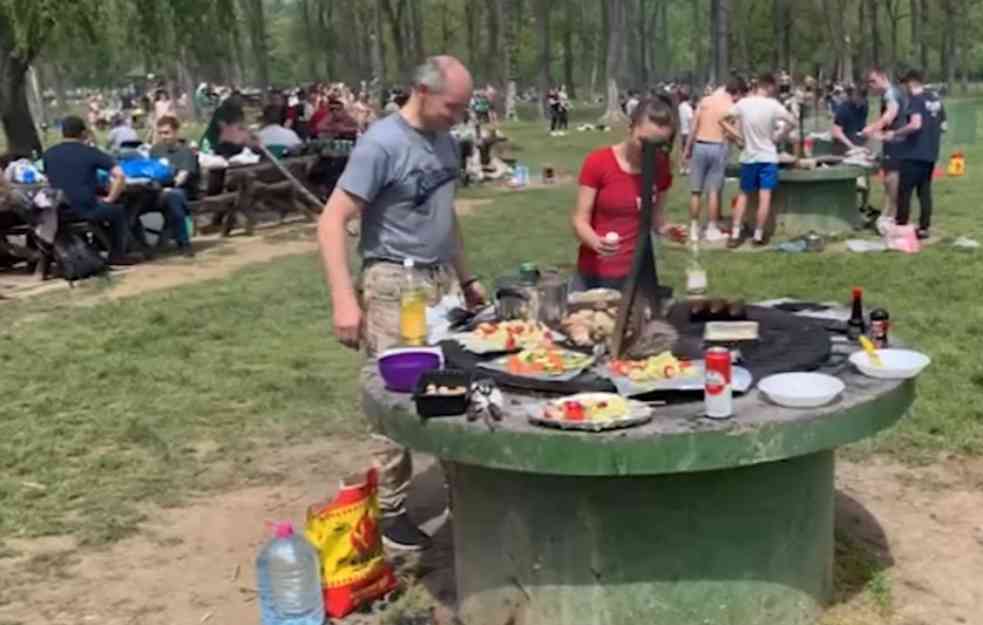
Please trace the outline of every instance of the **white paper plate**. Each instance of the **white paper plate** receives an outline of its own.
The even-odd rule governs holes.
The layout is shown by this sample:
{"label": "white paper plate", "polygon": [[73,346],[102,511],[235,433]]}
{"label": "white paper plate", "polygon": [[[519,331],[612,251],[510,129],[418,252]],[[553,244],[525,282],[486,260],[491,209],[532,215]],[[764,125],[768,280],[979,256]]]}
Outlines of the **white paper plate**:
{"label": "white paper plate", "polygon": [[926,355],[916,351],[900,349],[878,349],[876,351],[884,366],[877,366],[872,363],[868,354],[864,351],[858,351],[852,354],[849,359],[863,374],[870,377],[886,379],[906,379],[915,377],[927,366],[931,363],[931,359]]}
{"label": "white paper plate", "polygon": [[829,375],[817,373],[794,372],[777,374],[766,377],[758,383],[758,389],[763,393],[773,402],[782,406],[798,408],[818,407],[832,402],[845,388],[844,383],[839,379]]}

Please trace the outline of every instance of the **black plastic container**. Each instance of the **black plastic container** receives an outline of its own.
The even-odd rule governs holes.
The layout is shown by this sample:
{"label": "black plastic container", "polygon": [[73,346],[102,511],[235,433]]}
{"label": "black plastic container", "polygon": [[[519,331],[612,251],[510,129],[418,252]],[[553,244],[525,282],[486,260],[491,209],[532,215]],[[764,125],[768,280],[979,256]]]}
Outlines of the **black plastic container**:
{"label": "black plastic container", "polygon": [[[428,418],[463,415],[467,411],[472,374],[462,370],[443,369],[426,372],[419,379],[413,396],[415,401],[418,415],[422,418]],[[426,389],[429,385],[449,387],[465,387],[466,393],[457,395],[426,395]]]}

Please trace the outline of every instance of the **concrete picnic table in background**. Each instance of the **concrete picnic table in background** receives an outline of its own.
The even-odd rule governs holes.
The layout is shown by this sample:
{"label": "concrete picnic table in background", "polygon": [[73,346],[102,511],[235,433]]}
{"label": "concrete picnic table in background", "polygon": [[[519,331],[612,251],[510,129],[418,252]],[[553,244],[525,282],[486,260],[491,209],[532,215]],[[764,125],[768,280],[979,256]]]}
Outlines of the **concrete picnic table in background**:
{"label": "concrete picnic table in background", "polygon": [[803,625],[813,623],[831,596],[834,552],[834,450],[894,425],[915,399],[915,381],[871,380],[841,365],[836,374],[847,384],[843,396],[830,406],[810,410],[781,408],[768,402],[755,390],[735,400],[736,418],[715,422],[702,417],[702,401],[655,408],[655,420],[641,427],[599,434],[566,432],[536,427],[527,421],[528,404],[542,400],[507,394],[507,415],[496,430],[462,418],[419,419],[410,396],[387,392],[373,364],[363,369],[363,408],[386,436],[409,448],[437,456],[451,471],[455,565],[459,613],[464,625],[503,625],[507,623],[590,623],[616,625],[739,623],[743,625]]}
{"label": "concrete picnic table in background", "polygon": [[[836,165],[809,170],[784,168],[779,171],[779,185],[773,194],[772,213],[768,229],[769,236],[775,235],[793,237],[812,231],[823,234],[849,233],[862,223],[862,216],[859,210],[857,179],[866,176],[868,171],[861,167],[849,165]],[[753,227],[758,195],[752,193],[745,219]],[[739,185],[736,180],[727,183],[725,195],[735,197],[739,192]],[[739,179],[739,168],[730,166],[727,171],[727,177]]]}

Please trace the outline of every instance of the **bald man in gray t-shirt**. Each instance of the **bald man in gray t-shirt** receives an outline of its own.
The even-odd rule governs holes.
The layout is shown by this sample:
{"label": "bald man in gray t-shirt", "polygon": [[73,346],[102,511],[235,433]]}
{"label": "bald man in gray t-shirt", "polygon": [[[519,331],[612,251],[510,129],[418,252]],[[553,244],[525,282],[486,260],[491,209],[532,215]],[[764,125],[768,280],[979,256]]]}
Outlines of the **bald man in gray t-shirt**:
{"label": "bald man in gray t-shirt", "polygon": [[[370,358],[400,343],[400,291],[404,278],[403,260],[412,259],[415,263],[414,279],[427,288],[435,303],[458,282],[467,306],[482,305],[486,294],[465,263],[463,246],[454,208],[454,194],[459,171],[458,149],[448,131],[462,118],[472,95],[472,79],[463,64],[450,57],[433,57],[417,69],[413,91],[404,108],[373,124],[357,143],[346,169],[323,211],[319,225],[319,242],[331,294],[334,332],[340,342],[355,349],[364,344]],[[424,549],[431,541],[408,518],[404,504],[413,472],[409,451],[378,434],[372,456],[379,473],[379,500],[383,541],[388,547],[410,550]],[[362,220],[359,250],[363,263],[356,294],[348,264],[345,222],[358,217]]]}
{"label": "bald man in gray t-shirt", "polygon": [[454,196],[460,161],[456,144],[448,132],[426,132],[412,127],[401,114],[393,114],[373,124],[359,140],[338,184],[344,191],[363,200],[367,205],[362,214],[361,238],[359,248],[363,261],[392,261],[398,263],[409,257],[422,266],[449,263],[456,251],[455,234]]}

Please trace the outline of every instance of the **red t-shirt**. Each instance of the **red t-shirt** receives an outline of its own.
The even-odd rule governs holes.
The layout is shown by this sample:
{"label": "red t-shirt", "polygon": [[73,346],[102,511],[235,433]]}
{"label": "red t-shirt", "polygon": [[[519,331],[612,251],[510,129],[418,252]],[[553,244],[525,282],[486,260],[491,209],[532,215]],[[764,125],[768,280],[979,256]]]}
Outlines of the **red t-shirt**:
{"label": "red t-shirt", "polygon": [[[597,190],[591,218],[591,225],[599,236],[604,237],[610,232],[616,232],[619,236],[619,251],[616,255],[601,257],[593,250],[581,244],[578,257],[578,271],[583,275],[607,278],[618,278],[626,276],[630,272],[640,226],[641,174],[628,174],[620,167],[611,146],[593,151],[586,157],[579,178],[579,184]],[[672,186],[671,163],[667,154],[659,150],[657,154],[654,192],[664,192]]]}

